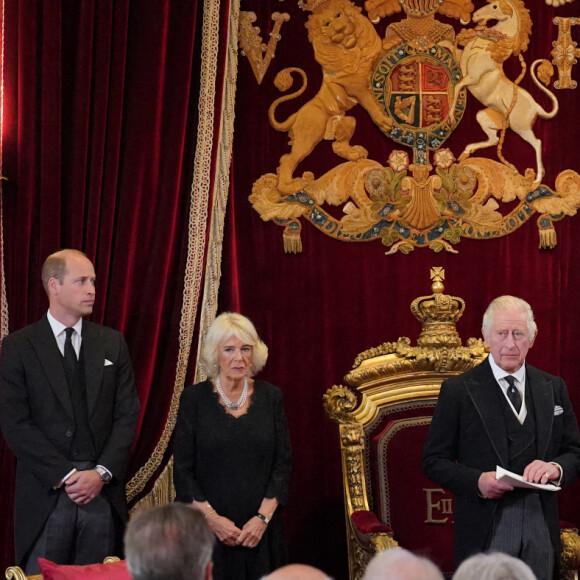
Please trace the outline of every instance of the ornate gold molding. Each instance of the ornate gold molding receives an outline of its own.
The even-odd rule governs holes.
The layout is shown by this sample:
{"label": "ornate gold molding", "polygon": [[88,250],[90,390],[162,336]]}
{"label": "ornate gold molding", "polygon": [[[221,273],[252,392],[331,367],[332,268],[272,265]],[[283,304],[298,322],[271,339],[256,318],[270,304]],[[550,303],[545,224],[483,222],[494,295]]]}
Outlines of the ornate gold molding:
{"label": "ornate gold molding", "polygon": [[580,49],[576,48],[577,43],[573,41],[571,34],[571,27],[580,23],[580,18],[570,18],[556,17],[553,22],[558,28],[558,39],[552,43],[554,48],[551,52],[553,58],[552,63],[557,67],[559,75],[559,79],[554,82],[555,89],[575,89],[577,86],[577,82],[571,79],[571,73],[572,67],[580,56]]}
{"label": "ornate gold molding", "polygon": [[271,61],[274,57],[277,44],[281,38],[280,32],[282,24],[290,19],[290,14],[275,12],[270,16],[275,23],[267,45],[264,44],[260,35],[260,29],[253,25],[257,18],[255,13],[250,11],[241,11],[239,21],[239,42],[242,55],[247,57],[256,78],[260,85]]}
{"label": "ornate gold molding", "polygon": [[580,537],[578,534],[578,529],[572,528],[567,528],[560,531],[561,547],[561,557],[562,569],[561,580],[578,580],[578,570],[580,567]]}

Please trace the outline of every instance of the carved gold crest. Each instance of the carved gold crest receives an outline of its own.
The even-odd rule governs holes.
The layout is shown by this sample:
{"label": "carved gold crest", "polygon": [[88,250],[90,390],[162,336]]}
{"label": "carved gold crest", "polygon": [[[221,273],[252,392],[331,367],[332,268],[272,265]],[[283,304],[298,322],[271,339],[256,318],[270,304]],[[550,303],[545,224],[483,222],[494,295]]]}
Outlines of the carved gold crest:
{"label": "carved gold crest", "polygon": [[[306,26],[316,61],[322,66],[323,79],[318,93],[286,119],[279,118],[278,105],[303,95],[309,78],[300,67],[285,67],[275,78],[276,87],[285,94],[273,102],[268,113],[272,128],[288,133],[290,150],[280,158],[276,173],[266,173],[255,182],[249,199],[264,221],[271,220],[284,227],[284,247],[287,252],[301,252],[301,220],[306,220],[325,234],[344,241],[381,240],[390,253],[407,253],[417,247],[453,252],[461,238],[488,239],[507,235],[536,215],[542,249],[556,246],[555,221],[575,215],[580,203],[580,175],[571,169],[559,173],[553,188],[543,183],[544,171],[541,140],[534,131],[535,119],[553,119],[560,111],[556,96],[548,87],[554,72],[549,60],[536,60],[528,67],[524,57],[530,41],[532,21],[522,0],[490,1],[476,11],[470,0],[368,0],[365,5],[368,17],[349,0],[307,0],[298,4],[310,13]],[[369,158],[367,149],[355,140],[356,119],[347,112],[360,104],[384,135],[396,144],[385,165]],[[458,157],[444,143],[461,123],[468,90],[482,105],[476,116],[485,138],[472,141]],[[339,164],[321,176],[308,171],[297,175],[297,168],[322,140],[330,140]],[[535,151],[535,166],[520,174],[502,147],[506,131],[512,131]],[[544,108],[519,83],[529,73],[538,93],[545,93],[551,106]],[[372,22],[404,10],[404,19],[390,24],[381,39]],[[504,73],[503,62],[517,57],[522,73],[513,81]],[[451,26],[437,20],[440,15],[458,19],[462,25],[476,24],[456,34]],[[495,147],[497,160],[474,156],[479,149]],[[324,209],[326,204],[342,207],[343,215],[339,220]],[[500,210],[500,203],[518,202],[505,216]]]}

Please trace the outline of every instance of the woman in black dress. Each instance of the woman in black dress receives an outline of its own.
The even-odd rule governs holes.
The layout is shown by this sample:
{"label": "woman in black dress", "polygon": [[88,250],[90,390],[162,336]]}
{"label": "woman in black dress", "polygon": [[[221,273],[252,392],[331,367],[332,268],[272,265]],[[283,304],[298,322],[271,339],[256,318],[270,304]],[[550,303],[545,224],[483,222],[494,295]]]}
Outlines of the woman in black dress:
{"label": "woman in black dress", "polygon": [[287,560],[281,517],[279,507],[286,502],[291,463],[291,449],[281,391],[270,383],[250,378],[264,366],[268,352],[249,319],[237,313],[223,313],[215,319],[206,337],[202,353],[202,360],[210,379],[186,388],[181,397],[175,433],[174,458],[174,480],[178,501],[189,503],[202,512],[217,539],[213,557],[213,576],[215,580],[255,580],[285,564]]}

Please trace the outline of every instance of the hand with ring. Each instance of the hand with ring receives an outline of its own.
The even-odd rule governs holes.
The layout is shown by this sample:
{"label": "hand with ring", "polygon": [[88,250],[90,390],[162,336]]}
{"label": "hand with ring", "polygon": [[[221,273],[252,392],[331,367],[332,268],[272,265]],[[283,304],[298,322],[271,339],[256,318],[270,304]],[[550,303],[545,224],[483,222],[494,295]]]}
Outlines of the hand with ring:
{"label": "hand with ring", "polygon": [[557,464],[545,462],[541,460],[535,460],[527,466],[524,470],[523,476],[525,481],[527,481],[545,484],[551,481],[557,480],[561,475],[560,468]]}

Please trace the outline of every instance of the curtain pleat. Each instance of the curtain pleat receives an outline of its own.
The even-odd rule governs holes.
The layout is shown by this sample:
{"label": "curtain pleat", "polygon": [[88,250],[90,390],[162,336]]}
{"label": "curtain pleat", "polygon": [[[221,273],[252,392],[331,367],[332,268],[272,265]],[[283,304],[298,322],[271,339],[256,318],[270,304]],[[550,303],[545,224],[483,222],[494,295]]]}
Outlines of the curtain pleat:
{"label": "curtain pleat", "polygon": [[[40,270],[46,255],[62,247],[79,247],[94,261],[98,279],[97,299],[92,319],[123,331],[131,351],[142,408],[137,437],[127,473],[132,474],[127,494],[134,503],[150,490],[160,474],[170,472],[168,445],[180,390],[195,363],[200,303],[207,258],[206,254],[218,159],[218,140],[227,46],[219,23],[230,18],[228,3],[152,0],[136,3],[125,0],[65,0],[41,3],[14,0],[6,10],[5,110],[10,114],[5,129],[2,171],[8,179],[2,189],[3,261],[7,298],[2,300],[2,323],[7,329],[7,305],[10,310],[10,332],[41,318],[48,305],[40,281]],[[13,564],[12,509],[14,490],[14,457],[0,440],[0,465],[3,475],[0,485],[0,569]],[[171,489],[159,485],[154,501],[171,496]],[[208,115],[215,107],[216,117],[208,123]],[[213,80],[217,90],[207,88]]]}
{"label": "curtain pleat", "polygon": [[[179,351],[175,381],[170,407],[164,431],[151,457],[126,486],[130,500],[139,493],[157,470],[167,450],[176,421],[179,399],[185,384],[188,368],[195,334],[203,335],[215,314],[221,269],[221,251],[224,219],[229,187],[229,170],[231,159],[233,136],[233,120],[237,63],[237,26],[240,1],[222,2],[205,0],[202,39],[201,88],[199,103],[199,122],[191,194],[188,236],[188,246],[179,337]],[[139,503],[147,505],[159,501],[158,495],[172,499],[173,489],[171,480],[172,472],[170,464],[158,478],[151,494]],[[203,292],[200,333],[195,327],[202,288]],[[225,19],[227,26],[220,26],[220,19]],[[208,237],[206,223],[210,224]]]}

